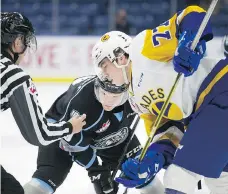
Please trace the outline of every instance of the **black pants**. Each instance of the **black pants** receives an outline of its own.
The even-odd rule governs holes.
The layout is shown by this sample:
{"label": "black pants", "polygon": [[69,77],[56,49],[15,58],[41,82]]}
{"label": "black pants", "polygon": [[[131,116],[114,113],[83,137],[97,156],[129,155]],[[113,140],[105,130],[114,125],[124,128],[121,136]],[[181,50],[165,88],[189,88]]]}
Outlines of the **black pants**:
{"label": "black pants", "polygon": [[20,184],[11,174],[7,173],[5,169],[1,166],[1,194],[24,194],[24,190],[22,186]]}
{"label": "black pants", "polygon": [[72,166],[73,162],[68,152],[66,152],[59,148],[59,143],[58,141],[44,147],[39,147],[37,162],[37,169],[33,175],[33,178],[37,178],[42,180],[47,183],[52,187],[54,191],[61,185],[66,178]]}
{"label": "black pants", "polygon": [[[71,157],[68,153],[64,151],[59,148],[59,142],[55,142],[47,146],[39,148],[37,163],[37,169],[33,176],[33,178],[37,178],[42,180],[47,183],[52,187],[54,191],[61,185],[66,178],[71,168],[73,163]],[[127,142],[123,142],[123,143],[115,147],[104,150],[101,150],[97,151],[97,155],[101,158],[104,164],[110,166],[111,169],[115,169],[118,163],[118,160],[124,147],[126,143]],[[140,147],[140,144],[136,136],[132,139],[132,140],[128,148],[128,152],[130,156],[134,156],[136,152],[135,151]]]}

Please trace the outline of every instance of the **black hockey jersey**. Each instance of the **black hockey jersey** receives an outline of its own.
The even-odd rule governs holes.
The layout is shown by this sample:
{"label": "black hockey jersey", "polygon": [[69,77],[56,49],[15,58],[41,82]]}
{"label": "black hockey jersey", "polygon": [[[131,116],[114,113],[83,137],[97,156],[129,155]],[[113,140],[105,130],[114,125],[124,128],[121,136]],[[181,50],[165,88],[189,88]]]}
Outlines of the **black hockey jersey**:
{"label": "black hockey jersey", "polygon": [[4,52],[1,54],[0,65],[0,80],[1,86],[0,99],[1,111],[4,111],[10,108],[18,126],[24,138],[30,143],[34,145],[47,145],[63,137],[64,136],[72,133],[72,125],[68,122],[63,122],[56,124],[48,123],[43,115],[41,107],[39,105],[37,98],[38,94],[36,88],[33,83],[29,75],[24,72],[20,67],[12,63],[11,57],[8,53]]}
{"label": "black hockey jersey", "polygon": [[[74,115],[80,115],[84,113],[87,115],[86,120],[86,124],[81,132],[77,134],[66,137],[60,141],[60,145],[61,149],[69,152],[73,156],[73,160],[82,166],[88,168],[97,160],[96,153],[97,151],[106,149],[110,149],[121,144],[121,143],[125,141],[129,134],[129,127],[135,117],[130,115],[134,114],[128,102],[123,105],[116,108],[111,111],[105,111],[102,106],[100,102],[96,99],[94,91],[94,85],[96,76],[87,76],[76,79],[71,85],[67,91],[57,98],[57,99],[46,114],[46,117],[55,121],[65,121],[70,119]],[[118,150],[118,157],[120,154],[120,150]]]}

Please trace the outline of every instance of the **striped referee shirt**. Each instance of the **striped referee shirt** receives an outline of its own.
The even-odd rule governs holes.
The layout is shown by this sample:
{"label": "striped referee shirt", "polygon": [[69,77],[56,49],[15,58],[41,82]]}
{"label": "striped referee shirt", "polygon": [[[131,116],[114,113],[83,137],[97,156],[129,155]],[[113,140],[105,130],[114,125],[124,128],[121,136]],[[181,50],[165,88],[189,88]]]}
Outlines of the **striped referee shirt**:
{"label": "striped referee shirt", "polygon": [[38,102],[37,96],[38,96],[36,89],[32,81],[30,76],[25,73],[20,67],[12,63],[11,57],[8,53],[2,52],[0,62],[0,81],[1,85],[0,94],[0,99],[1,111],[5,111],[6,109],[10,108],[18,126],[22,134],[26,140],[30,143],[34,145],[47,145],[59,139],[72,133],[72,127],[71,123],[63,121],[54,124],[52,123],[48,123],[42,112],[42,110]]}

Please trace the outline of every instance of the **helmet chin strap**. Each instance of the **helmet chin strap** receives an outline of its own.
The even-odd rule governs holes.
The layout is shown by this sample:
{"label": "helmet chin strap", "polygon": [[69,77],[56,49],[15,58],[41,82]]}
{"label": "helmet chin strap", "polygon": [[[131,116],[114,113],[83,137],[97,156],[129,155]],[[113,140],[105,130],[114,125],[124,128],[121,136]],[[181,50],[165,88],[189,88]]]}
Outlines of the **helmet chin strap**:
{"label": "helmet chin strap", "polygon": [[120,65],[115,61],[113,61],[114,65],[118,68],[121,68],[123,75],[125,83],[125,84],[129,84],[129,82],[126,69],[127,69],[127,67],[130,63],[131,60],[128,58],[128,60],[126,64],[124,65]]}
{"label": "helmet chin strap", "polygon": [[123,75],[125,83],[125,84],[129,84],[129,83],[126,70],[127,67],[123,67],[121,68],[122,70]]}

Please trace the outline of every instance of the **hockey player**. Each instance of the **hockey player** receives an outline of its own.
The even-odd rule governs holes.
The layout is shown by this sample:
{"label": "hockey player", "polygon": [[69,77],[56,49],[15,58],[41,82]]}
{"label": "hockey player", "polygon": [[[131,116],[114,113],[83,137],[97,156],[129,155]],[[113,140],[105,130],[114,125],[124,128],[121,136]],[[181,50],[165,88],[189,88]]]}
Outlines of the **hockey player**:
{"label": "hockey player", "polygon": [[[67,91],[57,98],[45,116],[54,122],[67,120],[73,115],[79,115],[86,112],[87,117],[87,121],[81,133],[61,140],[60,143],[56,143],[46,147],[40,147],[37,162],[37,169],[33,176],[32,180],[24,186],[25,194],[47,194],[52,193],[62,184],[70,170],[74,161],[87,170],[97,194],[101,194],[108,193],[112,194],[117,193],[118,188],[111,179],[111,171],[116,169],[120,155],[131,135],[130,127],[135,117],[131,108],[128,102],[128,92],[123,88],[117,88],[113,85],[105,85],[95,76],[88,76],[76,79],[71,85]],[[126,154],[126,158],[130,157],[134,157],[141,148],[140,143],[135,135],[130,143]],[[98,161],[98,156],[102,159],[102,165]]]}
{"label": "hockey player", "polygon": [[[227,127],[228,123],[227,119],[228,111],[228,59],[218,61],[210,58],[203,58],[206,48],[205,42],[211,40],[213,36],[209,24],[206,27],[194,52],[190,48],[191,43],[198,29],[205,14],[204,10],[197,6],[191,6],[174,15],[171,19],[152,30],[146,30],[137,35],[133,40],[127,35],[123,33],[114,31],[106,34],[100,39],[94,47],[92,53],[93,59],[97,74],[105,83],[115,85],[116,88],[121,87],[128,88],[132,106],[141,116],[144,119],[146,128],[149,133],[153,123],[169,93],[179,71],[184,74],[180,81],[166,110],[161,125],[162,126],[169,120],[181,121],[185,123],[187,131],[183,134],[180,129],[172,127],[166,129],[158,128],[153,141],[144,158],[140,163],[137,159],[130,159],[124,163],[122,167],[126,177],[120,177],[116,180],[127,187],[141,187],[148,193],[152,193],[150,190],[153,180],[148,186],[148,180],[151,180],[162,167],[168,167],[164,177],[165,192],[168,194],[192,194],[199,180],[204,176],[206,183],[213,193],[228,193],[228,143],[227,138],[228,134]],[[158,193],[165,193],[162,189]]]}
{"label": "hockey player", "polygon": [[[59,139],[72,133],[79,133],[85,124],[85,114],[79,118],[75,117],[70,120],[53,124],[48,123],[43,115],[37,99],[37,91],[29,75],[24,72],[17,64],[19,64],[27,49],[36,50],[36,39],[33,27],[28,18],[16,12],[6,12],[1,14],[1,54],[0,69],[1,95],[0,99],[1,111],[4,111],[10,108],[20,130],[24,138],[30,143],[34,145],[47,145]],[[23,189],[13,176],[7,173],[3,167],[1,167],[1,192],[9,194],[14,193],[20,194],[23,193]]]}

